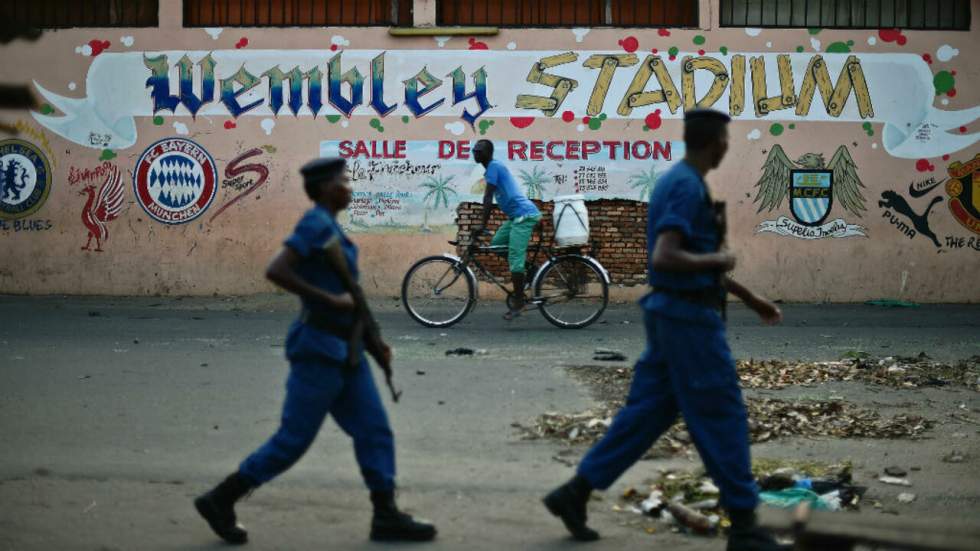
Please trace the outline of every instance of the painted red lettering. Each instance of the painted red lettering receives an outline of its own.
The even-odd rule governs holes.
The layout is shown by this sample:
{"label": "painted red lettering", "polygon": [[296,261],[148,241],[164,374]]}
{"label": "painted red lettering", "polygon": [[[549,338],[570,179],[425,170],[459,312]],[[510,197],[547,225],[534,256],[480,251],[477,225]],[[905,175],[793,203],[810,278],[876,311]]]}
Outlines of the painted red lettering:
{"label": "painted red lettering", "polygon": [[351,141],[341,141],[338,148],[340,156],[344,158],[349,158],[353,154],[351,148]]}
{"label": "painted red lettering", "polygon": [[454,155],[455,145],[453,141],[440,140],[438,150],[438,159],[449,159]]}
{"label": "painted red lettering", "polygon": [[514,160],[516,156],[523,160],[527,160],[527,146],[526,142],[520,141],[512,140],[508,142],[508,156],[509,160]]}
{"label": "painted red lettering", "polygon": [[548,142],[546,152],[549,159],[554,160],[562,160],[562,156],[560,156],[554,153],[554,148],[563,144],[563,142],[557,141]]}
{"label": "painted red lettering", "polygon": [[662,158],[666,160],[671,160],[671,142],[665,142],[655,141],[653,144],[653,149],[652,158],[656,160]]}
{"label": "painted red lettering", "polygon": [[601,151],[601,144],[597,141],[586,141],[582,143],[582,156],[583,160],[587,160],[590,154],[594,154]]}
{"label": "painted red lettering", "polygon": [[457,159],[469,159],[470,153],[470,143],[467,141],[458,141],[457,144]]}
{"label": "painted red lettering", "polygon": [[544,148],[544,142],[540,141],[532,141],[530,144],[530,160],[543,160]]}
{"label": "painted red lettering", "polygon": [[609,149],[609,159],[614,160],[617,158],[616,155],[617,148],[621,146],[620,142],[610,141],[604,141],[601,143]]}
{"label": "painted red lettering", "polygon": [[396,140],[395,145],[394,157],[397,158],[404,159],[406,150],[406,140]]}
{"label": "painted red lettering", "polygon": [[645,141],[637,141],[632,144],[632,154],[634,158],[639,159],[646,159],[650,156],[651,152],[650,144]]}
{"label": "painted red lettering", "polygon": [[361,156],[366,157],[371,157],[366,144],[363,140],[359,140],[354,150],[353,157],[356,158]]}
{"label": "painted red lettering", "polygon": [[583,142],[575,141],[567,141],[565,145],[565,158],[568,160],[579,160],[579,149]]}

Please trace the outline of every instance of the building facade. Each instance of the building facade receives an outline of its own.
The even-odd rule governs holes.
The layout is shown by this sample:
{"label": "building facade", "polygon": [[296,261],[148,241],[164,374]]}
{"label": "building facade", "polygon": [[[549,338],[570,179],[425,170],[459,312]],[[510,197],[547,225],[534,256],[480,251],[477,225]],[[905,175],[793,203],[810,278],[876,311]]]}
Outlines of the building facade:
{"label": "building facade", "polygon": [[296,169],[314,156],[339,155],[349,158],[356,199],[341,221],[360,247],[365,289],[377,296],[397,296],[402,275],[416,258],[452,249],[447,244],[482,193],[482,172],[469,155],[473,140],[489,138],[529,195],[547,205],[556,195],[584,194],[602,231],[592,252],[609,267],[621,298],[643,292],[645,202],[659,175],[684,156],[681,117],[691,107],[711,107],[732,114],[729,155],[709,179],[715,196],[728,203],[728,241],[740,256],[736,275],[774,298],[795,301],[859,301],[884,297],[927,302],[978,302],[975,274],[980,266],[980,96],[980,67],[969,60],[980,44],[970,19],[980,6],[978,1],[748,0],[655,1],[381,0],[164,0],[88,3],[42,2],[0,9],[17,25],[46,27],[40,38],[0,45],[0,83],[28,85],[39,99],[35,110],[0,110],[0,245],[0,293],[211,295],[268,292],[262,269],[308,204]]}

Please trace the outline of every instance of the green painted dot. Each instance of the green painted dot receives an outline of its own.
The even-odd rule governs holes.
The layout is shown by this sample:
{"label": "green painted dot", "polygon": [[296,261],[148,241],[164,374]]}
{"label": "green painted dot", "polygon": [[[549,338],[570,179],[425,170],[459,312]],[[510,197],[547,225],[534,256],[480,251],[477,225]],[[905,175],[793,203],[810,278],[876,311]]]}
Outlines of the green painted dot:
{"label": "green painted dot", "polygon": [[792,123],[788,125],[789,130],[790,129],[795,129],[796,127],[795,123]]}
{"label": "green painted dot", "polygon": [[668,53],[671,56],[676,56],[679,52],[679,51],[678,47],[674,46],[673,46],[669,48]]}
{"label": "green painted dot", "polygon": [[46,103],[45,103],[40,106],[40,113],[44,115],[47,115],[54,112],[54,110],[52,106]]}
{"label": "green painted dot", "polygon": [[933,80],[936,92],[937,95],[944,94],[955,88],[955,77],[948,71],[942,70],[935,75]]}
{"label": "green painted dot", "polygon": [[161,115],[157,115],[153,117],[152,121],[154,125],[159,126],[163,124],[164,123],[164,119]]}
{"label": "green painted dot", "polygon": [[800,53],[804,52],[804,47],[802,46],[797,46],[796,48],[796,52]]}
{"label": "green painted dot", "polygon": [[602,122],[599,118],[590,118],[588,125],[588,127],[592,130],[597,130],[601,128]]}
{"label": "green painted dot", "polygon": [[604,113],[600,113],[600,114],[598,117],[600,121],[603,121],[607,119],[607,115]]}
{"label": "green painted dot", "polygon": [[850,45],[844,42],[837,41],[830,44],[826,49],[827,53],[846,53],[850,52]]}
{"label": "green painted dot", "polygon": [[493,120],[489,120],[487,121],[490,126],[494,125],[495,123],[495,121]]}
{"label": "green painted dot", "polygon": [[112,150],[108,149],[106,149],[102,150],[99,160],[109,160],[114,159],[117,155]]}
{"label": "green painted dot", "polygon": [[769,129],[770,133],[774,136],[779,136],[784,132],[784,128],[782,124],[778,123],[773,123]]}
{"label": "green painted dot", "polygon": [[874,136],[874,132],[872,124],[869,122],[864,122],[862,125],[862,129],[865,131],[868,136]]}
{"label": "green painted dot", "polygon": [[384,131],[384,127],[379,125],[377,128],[380,133],[383,133]]}
{"label": "green painted dot", "polygon": [[820,33],[822,29],[820,28],[808,28],[808,33],[811,35],[816,35]]}
{"label": "green painted dot", "polygon": [[370,122],[370,126],[374,128],[378,128],[382,125],[380,119],[376,118],[372,118]]}
{"label": "green painted dot", "polygon": [[336,115],[326,115],[326,120],[332,124],[333,124],[337,123],[340,119],[341,117],[342,116],[334,114]]}
{"label": "green painted dot", "polygon": [[697,45],[702,45],[704,44],[706,40],[704,36],[702,35],[695,35],[693,39],[693,43]]}
{"label": "green painted dot", "polygon": [[719,50],[723,55],[727,55],[729,50],[727,46],[721,46]]}
{"label": "green painted dot", "polygon": [[409,116],[405,115],[404,114],[401,118],[401,119],[403,123],[408,124],[410,121],[411,120]]}
{"label": "green painted dot", "polygon": [[642,129],[644,132],[648,132],[649,130],[649,129],[645,124]]}

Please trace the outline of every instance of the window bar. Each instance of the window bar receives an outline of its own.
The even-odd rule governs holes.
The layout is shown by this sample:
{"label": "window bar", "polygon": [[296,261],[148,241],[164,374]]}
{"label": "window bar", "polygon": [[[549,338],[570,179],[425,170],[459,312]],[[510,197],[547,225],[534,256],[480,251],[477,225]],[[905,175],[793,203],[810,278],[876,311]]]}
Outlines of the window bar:
{"label": "window bar", "polygon": [[795,0],[790,0],[789,26],[795,26]]}
{"label": "window bar", "polygon": [[730,12],[729,23],[730,25],[734,25],[734,18],[735,4],[734,0],[728,0],[729,2]]}
{"label": "window bar", "polygon": [[499,20],[499,24],[502,25],[504,24],[504,1],[502,0],[500,1]]}
{"label": "window bar", "polygon": [[942,5],[946,3],[945,0],[938,0],[935,4],[936,10],[936,14],[935,29],[939,29],[941,27],[942,11]]}
{"label": "window bar", "polygon": [[[666,4],[666,1],[664,0],[660,0],[661,10],[661,25],[667,26]],[[652,11],[651,9],[651,13],[652,15]]]}
{"label": "window bar", "polygon": [[484,6],[485,4],[485,9],[484,20],[481,24],[488,24],[489,22],[489,6],[490,2],[489,1],[485,1]]}

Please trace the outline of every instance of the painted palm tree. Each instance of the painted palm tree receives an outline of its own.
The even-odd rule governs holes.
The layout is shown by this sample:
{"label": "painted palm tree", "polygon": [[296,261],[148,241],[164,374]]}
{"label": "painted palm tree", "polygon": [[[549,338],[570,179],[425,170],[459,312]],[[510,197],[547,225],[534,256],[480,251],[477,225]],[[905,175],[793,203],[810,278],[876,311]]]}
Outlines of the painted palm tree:
{"label": "painted palm tree", "polygon": [[522,184],[526,187],[528,199],[543,199],[544,186],[549,180],[547,173],[539,167],[535,166],[530,173],[524,170],[519,170],[519,177]]}
{"label": "painted palm tree", "polygon": [[450,184],[454,177],[429,176],[420,186],[428,190],[423,199],[426,206],[423,224],[421,229],[426,232],[431,231],[428,224],[428,215],[431,209],[438,209],[441,202],[444,209],[449,207],[449,194],[457,195],[456,191]]}
{"label": "painted palm tree", "polygon": [[449,194],[457,195],[456,191],[450,184],[454,177],[429,176],[420,186],[429,190],[422,200],[428,205],[431,198],[431,206],[434,209],[438,209],[441,201],[444,208],[449,208]]}
{"label": "painted palm tree", "polygon": [[639,190],[639,201],[647,201],[656,181],[657,175],[654,167],[650,167],[649,172],[642,171],[635,173],[629,178],[628,182],[633,189]]}

